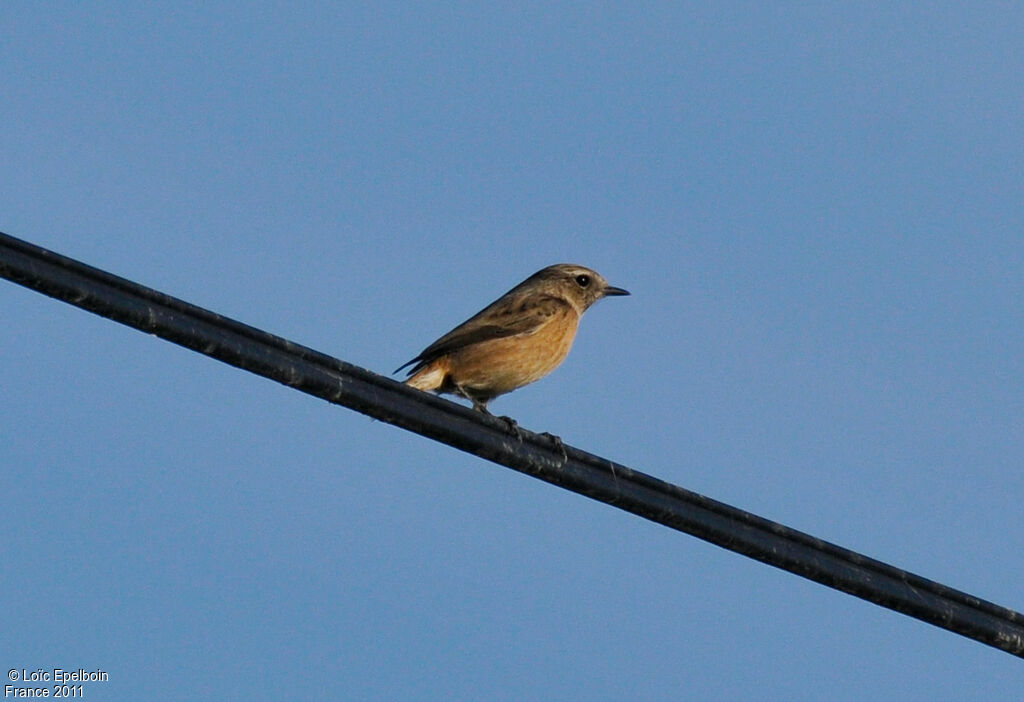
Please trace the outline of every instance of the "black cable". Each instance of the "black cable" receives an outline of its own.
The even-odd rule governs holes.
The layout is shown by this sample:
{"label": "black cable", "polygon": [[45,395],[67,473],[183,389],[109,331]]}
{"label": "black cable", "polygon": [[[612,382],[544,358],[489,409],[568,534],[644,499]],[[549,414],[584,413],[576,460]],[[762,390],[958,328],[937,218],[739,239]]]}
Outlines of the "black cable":
{"label": "black cable", "polygon": [[24,286],[335,403],[439,441],[796,574],[1024,658],[1024,615],[867,557],[566,445],[563,451],[546,436],[524,430],[515,438],[504,421],[402,385],[395,381],[4,234],[0,233],[0,275]]}

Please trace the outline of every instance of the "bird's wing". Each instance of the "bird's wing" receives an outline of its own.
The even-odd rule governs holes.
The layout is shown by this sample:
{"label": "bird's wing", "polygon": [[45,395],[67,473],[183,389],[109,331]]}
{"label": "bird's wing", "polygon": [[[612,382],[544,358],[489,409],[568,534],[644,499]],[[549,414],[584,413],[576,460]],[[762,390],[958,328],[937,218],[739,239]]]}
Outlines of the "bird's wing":
{"label": "bird's wing", "polygon": [[573,309],[569,302],[559,297],[542,295],[526,298],[500,299],[435,341],[416,357],[397,369],[396,373],[406,367],[415,364],[409,371],[410,375],[437,358],[474,344],[493,339],[534,333],[557,315],[567,313]]}

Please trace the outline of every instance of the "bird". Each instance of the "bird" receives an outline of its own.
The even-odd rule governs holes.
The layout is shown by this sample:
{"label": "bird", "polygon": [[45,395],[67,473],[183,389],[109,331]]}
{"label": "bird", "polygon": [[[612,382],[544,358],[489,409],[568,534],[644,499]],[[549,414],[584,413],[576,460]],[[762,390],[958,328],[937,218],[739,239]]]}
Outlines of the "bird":
{"label": "bird", "polygon": [[576,264],[555,264],[538,271],[470,318],[433,342],[414,358],[396,369],[395,374],[411,365],[405,384],[421,390],[452,394],[469,400],[475,410],[490,415],[487,406],[492,399],[544,378],[562,363],[571,349],[581,317],[588,308],[605,297],[630,295],[628,291],[611,285],[595,270]]}

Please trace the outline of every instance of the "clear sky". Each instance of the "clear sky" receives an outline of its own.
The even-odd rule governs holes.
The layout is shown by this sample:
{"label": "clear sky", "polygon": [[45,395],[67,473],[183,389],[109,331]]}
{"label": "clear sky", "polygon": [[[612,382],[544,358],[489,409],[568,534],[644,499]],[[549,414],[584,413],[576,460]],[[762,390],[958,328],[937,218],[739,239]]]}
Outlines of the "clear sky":
{"label": "clear sky", "polygon": [[[272,3],[12,3],[0,6],[0,230],[385,374],[538,268],[561,261],[589,265],[634,295],[602,302],[588,313],[568,361],[549,378],[492,403],[526,427],[1017,610],[1024,609],[1024,9],[1017,3]],[[1,531],[2,669],[105,669],[110,682],[86,684],[87,699],[648,700],[1014,700],[1024,691],[1024,661],[736,555],[0,281],[0,465],[4,479]]]}

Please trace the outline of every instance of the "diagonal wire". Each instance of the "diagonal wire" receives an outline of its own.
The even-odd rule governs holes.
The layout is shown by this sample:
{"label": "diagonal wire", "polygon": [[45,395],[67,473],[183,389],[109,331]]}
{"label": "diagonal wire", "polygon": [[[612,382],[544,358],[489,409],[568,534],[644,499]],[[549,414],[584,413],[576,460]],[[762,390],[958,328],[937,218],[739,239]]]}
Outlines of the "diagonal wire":
{"label": "diagonal wire", "polygon": [[548,437],[524,430],[517,440],[503,421],[409,387],[385,377],[10,236],[0,233],[0,276],[34,290],[329,401],[417,433],[771,565],[1024,658],[1024,618],[1022,614],[768,520],[570,446],[556,447]]}

